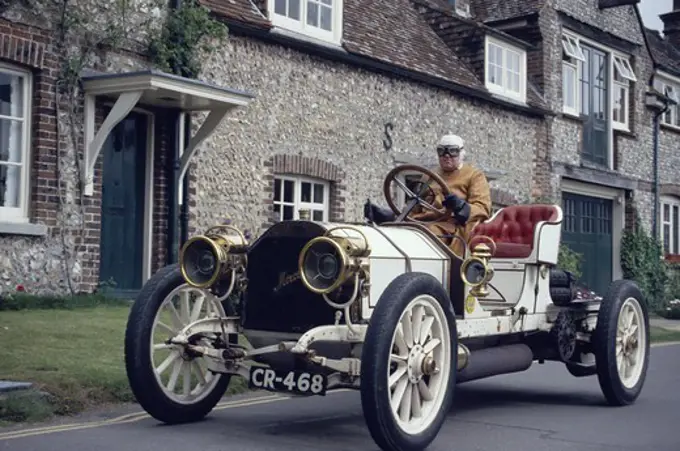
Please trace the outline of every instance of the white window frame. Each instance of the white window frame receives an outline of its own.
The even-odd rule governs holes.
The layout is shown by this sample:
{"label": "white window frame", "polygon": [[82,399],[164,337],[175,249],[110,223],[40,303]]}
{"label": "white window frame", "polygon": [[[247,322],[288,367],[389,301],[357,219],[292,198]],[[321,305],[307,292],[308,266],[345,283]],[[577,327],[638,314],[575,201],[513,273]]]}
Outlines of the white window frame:
{"label": "white window frame", "polygon": [[[399,208],[403,210],[406,205],[406,194],[402,188],[396,185],[392,188],[396,191],[396,198],[394,199],[395,203]],[[417,179],[419,180],[423,178],[423,174],[419,172],[415,171],[404,171],[399,175],[398,180],[406,185],[406,179]]]}
{"label": "white window frame", "polygon": [[[0,222],[29,223],[28,210],[30,195],[30,186],[29,177],[32,160],[31,155],[31,102],[33,97],[32,92],[32,72],[17,68],[16,66],[0,63],[0,71],[11,75],[15,75],[23,77],[23,82],[21,87],[23,91],[22,117],[14,116],[4,116],[0,115],[1,119],[17,121],[22,124],[20,157],[22,162],[18,164],[12,164],[12,166],[20,166],[20,174],[19,197],[17,207],[10,207],[0,206]],[[4,166],[10,165],[6,162],[0,164]]]}
{"label": "white window frame", "polygon": [[[680,198],[672,196],[661,196],[660,202],[659,219],[659,234],[662,247],[665,254],[665,241],[664,228],[667,224],[669,227],[669,233],[670,239],[668,244],[669,254],[674,255],[680,254],[680,227],[678,227],[678,235],[673,237],[673,207],[677,207],[680,211]],[[667,205],[669,209],[669,219],[667,222],[664,218],[664,210]],[[676,244],[678,247],[678,252],[674,252]]]}
{"label": "white window frame", "polygon": [[[485,61],[484,65],[485,71],[485,84],[489,92],[510,99],[526,104],[527,66],[527,59],[526,50],[486,35],[485,40]],[[501,48],[502,52],[502,81],[500,83],[494,83],[490,81],[490,72],[489,68],[490,62],[490,50],[491,46],[496,46]],[[509,88],[507,77],[508,65],[508,55],[511,51],[519,55],[519,90],[517,91]]]}
{"label": "white window frame", "polygon": [[[308,37],[336,45],[341,45],[343,30],[343,18],[344,0],[331,0],[332,3],[331,8],[332,12],[331,21],[331,31],[325,30],[319,27],[307,24],[307,10],[309,2],[316,3],[322,3],[322,0],[299,0],[300,4],[300,20],[295,19],[275,13],[275,4],[276,0],[267,0],[267,7],[268,17],[274,26],[285,30],[304,35]],[[286,0],[286,7],[291,0]]]}
{"label": "white window frame", "polygon": [[[311,177],[297,175],[283,174],[276,174],[274,177],[274,184],[281,183],[281,195],[282,199],[278,201],[273,198],[273,205],[281,205],[279,216],[274,221],[281,221],[283,216],[283,206],[293,206],[293,220],[300,219],[300,210],[310,209],[310,220],[314,220],[313,215],[313,211],[323,211],[323,217],[322,222],[328,222],[330,214],[330,193],[331,185],[327,180]],[[301,202],[301,185],[306,182],[307,183],[324,185],[323,204],[311,202]],[[294,185],[293,196],[294,202],[283,202],[283,181],[292,181]],[[272,215],[276,215],[275,211]]]}
{"label": "white window frame", "polygon": [[661,117],[661,122],[664,126],[675,130],[680,131],[680,78],[671,75],[663,72],[657,72],[655,75],[654,86],[658,91],[673,99],[678,103],[674,105],[669,105],[669,110],[664,113]]}
{"label": "white window frame", "polygon": [[[630,57],[598,43],[587,39],[572,32],[564,30],[561,38],[563,53],[563,59],[566,54],[567,58],[562,60],[563,87],[562,92],[562,110],[564,114],[579,116],[581,105],[579,81],[581,77],[582,65],[586,60],[580,44],[583,42],[608,54],[609,66],[608,88],[609,94],[609,119],[612,130],[630,131],[630,123],[631,111],[629,99],[630,98],[631,82],[634,83],[638,80],[630,63]],[[616,97],[622,89],[624,93],[625,113],[623,121],[614,119]],[[575,71],[574,82],[573,86],[575,98],[567,99],[564,87],[566,71]],[[618,73],[620,80],[615,79]],[[569,103],[574,104],[569,107]]]}

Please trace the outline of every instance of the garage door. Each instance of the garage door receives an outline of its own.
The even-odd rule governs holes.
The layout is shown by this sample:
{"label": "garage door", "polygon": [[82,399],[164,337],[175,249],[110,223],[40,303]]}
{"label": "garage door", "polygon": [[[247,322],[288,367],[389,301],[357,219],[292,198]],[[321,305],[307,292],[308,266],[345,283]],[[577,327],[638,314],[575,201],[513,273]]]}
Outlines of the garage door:
{"label": "garage door", "polygon": [[582,254],[582,274],[580,283],[603,296],[612,279],[612,267],[613,249],[612,230],[613,204],[612,200],[574,194],[564,192],[562,198],[564,217],[562,233],[562,242],[574,251]]}

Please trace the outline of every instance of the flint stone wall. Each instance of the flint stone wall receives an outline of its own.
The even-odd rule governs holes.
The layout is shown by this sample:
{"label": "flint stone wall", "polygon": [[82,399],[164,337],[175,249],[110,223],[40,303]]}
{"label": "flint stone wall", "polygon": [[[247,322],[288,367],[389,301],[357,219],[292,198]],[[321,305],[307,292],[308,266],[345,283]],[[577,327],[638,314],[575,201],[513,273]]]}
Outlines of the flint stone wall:
{"label": "flint stone wall", "polygon": [[[386,77],[270,44],[232,35],[223,49],[206,60],[202,77],[216,84],[249,91],[258,96],[249,106],[231,114],[212,136],[205,141],[195,157],[194,184],[197,193],[192,212],[191,227],[199,231],[229,218],[238,226],[260,234],[271,215],[271,208],[272,160],[275,155],[299,155],[331,163],[344,171],[343,190],[344,208],[338,220],[359,221],[363,220],[363,204],[368,197],[385,207],[382,185],[385,176],[399,161],[408,160],[427,166],[437,165],[435,147],[440,135],[449,132],[460,134],[466,141],[467,161],[486,170],[505,172],[491,186],[511,197],[526,200],[531,195],[534,155],[542,126],[539,120],[467,99],[426,85]],[[387,152],[383,146],[386,122],[394,125],[390,132],[393,148]]]}
{"label": "flint stone wall", "polygon": [[[11,234],[0,235],[0,293],[14,291],[17,285],[23,284],[30,293],[67,293],[69,289],[65,276],[66,270],[71,275],[74,291],[92,291],[98,284],[101,178],[101,157],[95,168],[95,196],[85,199],[85,208],[80,210],[76,186],[78,175],[76,168],[66,105],[61,105],[59,129],[61,155],[58,165],[56,153],[58,135],[54,92],[59,69],[59,61],[54,48],[56,32],[50,27],[56,23],[54,4],[50,8],[40,9],[41,0],[36,0],[25,4],[20,1],[0,11],[0,36],[10,49],[31,49],[30,53],[15,52],[1,55],[7,63],[23,65],[33,69],[33,99],[31,105],[31,146],[32,160],[30,164],[31,189],[29,206],[32,223],[46,226],[46,233],[32,236]],[[134,26],[159,12],[144,1],[130,2],[140,12],[131,11],[126,19],[133,32],[128,34],[124,53],[105,52],[94,56],[86,68],[118,72],[148,67],[141,58],[130,52],[139,51],[147,32],[145,28]],[[87,25],[94,30],[101,29],[110,19],[114,1],[97,2],[89,1],[77,3],[95,22]],[[61,174],[63,209],[59,210],[59,200],[57,174]],[[76,119],[79,146],[82,146],[82,116]],[[77,238],[83,230],[83,243],[76,249]],[[97,113],[97,128],[104,118],[100,109]],[[60,232],[61,228],[67,230],[63,244]]]}
{"label": "flint stone wall", "polygon": [[[581,159],[582,124],[577,120],[562,116],[562,60],[561,29],[558,11],[583,23],[603,30],[608,33],[637,45],[632,64],[639,82],[631,85],[629,97],[630,133],[614,131],[613,146],[614,172],[640,181],[640,193],[636,193],[633,202],[640,214],[643,226],[649,233],[652,221],[651,210],[644,203],[648,196],[647,189],[653,178],[653,129],[652,114],[645,106],[646,83],[652,73],[652,64],[633,5],[600,10],[597,6],[599,0],[552,0],[553,9],[549,5],[542,9],[540,21],[544,40],[546,73],[545,94],[551,108],[557,115],[552,127],[551,161],[580,166]],[[662,164],[661,179],[673,178],[672,165],[666,160]],[[560,176],[552,175],[553,194],[559,198]]]}

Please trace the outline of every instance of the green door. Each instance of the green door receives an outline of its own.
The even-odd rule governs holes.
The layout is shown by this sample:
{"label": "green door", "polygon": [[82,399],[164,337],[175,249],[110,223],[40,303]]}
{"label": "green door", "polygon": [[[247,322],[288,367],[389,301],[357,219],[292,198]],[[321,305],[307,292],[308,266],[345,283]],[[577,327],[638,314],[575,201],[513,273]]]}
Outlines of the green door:
{"label": "green door", "polygon": [[141,287],[143,266],[145,178],[147,130],[147,118],[144,114],[131,113],[112,130],[102,149],[103,159],[103,167],[100,260],[100,281],[106,285],[102,288],[114,296],[133,297]]}
{"label": "green door", "polygon": [[562,198],[564,216],[562,234],[562,243],[582,255],[580,284],[594,291],[600,296],[604,295],[613,275],[612,269],[613,249],[612,230],[613,204],[612,200],[584,196],[564,192]]}

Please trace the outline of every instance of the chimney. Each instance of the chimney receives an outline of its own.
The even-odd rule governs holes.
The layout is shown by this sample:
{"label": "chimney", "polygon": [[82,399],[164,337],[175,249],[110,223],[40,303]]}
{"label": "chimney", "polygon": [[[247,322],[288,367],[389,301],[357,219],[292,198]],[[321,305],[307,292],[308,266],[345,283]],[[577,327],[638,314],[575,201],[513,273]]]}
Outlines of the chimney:
{"label": "chimney", "polygon": [[659,16],[664,24],[664,28],[663,32],[666,39],[674,46],[680,49],[680,0],[673,0],[673,9],[671,12],[663,14]]}
{"label": "chimney", "polygon": [[447,3],[454,8],[456,14],[465,18],[470,18],[471,14],[470,7],[470,0],[448,0]]}

